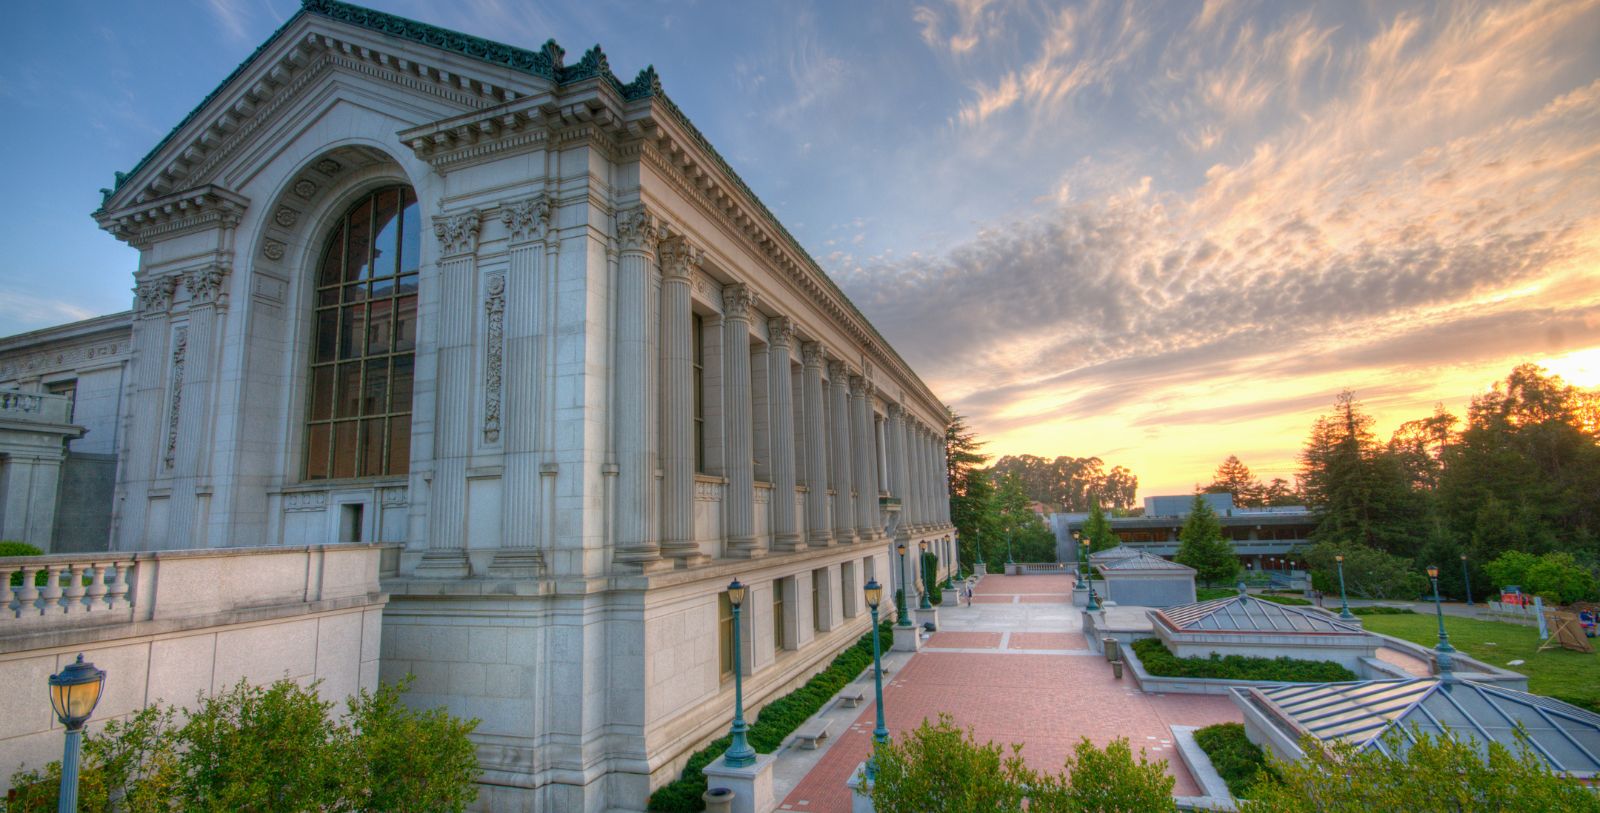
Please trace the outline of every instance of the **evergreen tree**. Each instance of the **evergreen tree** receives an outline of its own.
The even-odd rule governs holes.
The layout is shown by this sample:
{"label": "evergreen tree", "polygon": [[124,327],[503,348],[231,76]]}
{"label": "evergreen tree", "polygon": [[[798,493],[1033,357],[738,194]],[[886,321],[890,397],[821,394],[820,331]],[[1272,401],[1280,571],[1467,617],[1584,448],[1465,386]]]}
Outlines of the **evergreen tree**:
{"label": "evergreen tree", "polygon": [[1118,546],[1119,542],[1098,502],[1091,503],[1089,515],[1085,522],[1081,534],[1090,541],[1090,552],[1095,553]]}
{"label": "evergreen tree", "polygon": [[1345,390],[1336,400],[1334,417],[1318,417],[1302,456],[1301,486],[1308,503],[1319,519],[1312,536],[1313,541],[1348,540],[1406,557],[1414,556],[1428,539],[1427,502],[1411,489],[1410,479],[1397,459],[1376,443],[1371,431],[1373,419],[1361,410],[1352,393]]}
{"label": "evergreen tree", "polygon": [[1002,549],[1001,558],[1002,563],[1004,542],[998,535],[998,514],[995,504],[995,490],[990,473],[981,469],[967,468],[959,488],[954,489],[951,498],[952,522],[958,531],[961,541],[959,553],[963,569],[973,571],[981,548],[985,561],[992,561],[991,557],[997,546]]}
{"label": "evergreen tree", "polygon": [[1180,545],[1175,560],[1196,570],[1196,577],[1208,585],[1220,581],[1227,583],[1236,578],[1240,566],[1231,542],[1224,538],[1219,520],[1215,512],[1205,501],[1201,495],[1196,494],[1191,505],[1191,511],[1180,533]]}
{"label": "evergreen tree", "polygon": [[1229,455],[1217,469],[1211,483],[1198,490],[1202,493],[1231,493],[1235,505],[1243,507],[1258,507],[1266,504],[1265,494],[1266,488],[1250,471],[1248,467],[1234,455]]}

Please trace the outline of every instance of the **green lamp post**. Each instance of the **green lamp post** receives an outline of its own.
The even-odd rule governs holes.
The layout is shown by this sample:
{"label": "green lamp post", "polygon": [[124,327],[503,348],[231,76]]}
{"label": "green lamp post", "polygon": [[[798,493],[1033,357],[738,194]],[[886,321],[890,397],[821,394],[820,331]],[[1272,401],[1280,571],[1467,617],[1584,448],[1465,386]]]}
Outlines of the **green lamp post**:
{"label": "green lamp post", "polygon": [[904,627],[913,626],[909,618],[906,600],[906,593],[911,587],[906,568],[906,546],[905,542],[898,542],[895,549],[899,557],[900,572],[902,588],[897,595],[897,610],[898,618],[895,626]]}
{"label": "green lamp post", "polygon": [[1344,620],[1354,620],[1355,616],[1351,612],[1347,602],[1345,580],[1343,570],[1343,564],[1344,558],[1342,554],[1336,555],[1336,561],[1340,585],[1341,601],[1341,607],[1340,618]]}
{"label": "green lamp post", "polygon": [[736,690],[735,716],[730,731],[731,743],[725,754],[725,764],[730,767],[746,767],[755,763],[756,753],[747,740],[748,727],[744,718],[742,704],[742,676],[740,622],[741,605],[746,596],[747,587],[735,579],[728,587],[727,592],[733,615],[733,649]]}
{"label": "green lamp post", "polygon": [[1006,564],[1011,565],[1015,564],[1012,554],[1012,534],[1009,530],[1006,532],[1007,554]]}
{"label": "green lamp post", "polygon": [[[1085,610],[1089,612],[1098,611],[1102,609],[1098,601],[1094,586],[1093,581],[1089,579],[1088,588],[1088,595]],[[1081,546],[1085,553],[1085,560],[1087,561],[1086,555],[1088,549],[1091,544],[1091,540],[1085,538],[1081,540]]]}
{"label": "green lamp post", "polygon": [[[920,596],[919,609],[924,610],[931,610],[932,606],[929,595],[929,591],[926,588],[926,581],[925,577],[919,575],[917,582],[918,591]],[[921,566],[919,569],[927,567],[928,544],[928,540],[923,540],[919,543],[920,553],[920,558],[919,562]]]}
{"label": "green lamp post", "polygon": [[866,601],[869,607],[872,623],[872,630],[876,719],[876,725],[873,731],[873,751],[867,760],[865,773],[869,781],[875,780],[877,771],[876,760],[877,749],[888,743],[888,733],[885,721],[882,684],[881,647],[878,625],[878,612],[883,590],[875,579],[870,579],[864,589]]}
{"label": "green lamp post", "polygon": [[1078,577],[1075,581],[1074,592],[1081,592],[1087,590],[1088,572],[1088,546],[1082,536],[1081,531],[1073,531],[1072,536],[1074,540],[1080,543],[1078,546],[1080,553],[1079,559],[1080,563]]}
{"label": "green lamp post", "polygon": [[78,813],[79,760],[83,727],[99,702],[107,673],[84,661],[81,652],[75,662],[48,679],[49,695],[53,709],[66,732],[58,798],[58,810],[62,813]]}
{"label": "green lamp post", "polygon": [[959,537],[957,533],[944,539],[948,554],[948,564],[944,589],[955,589],[954,574],[959,568]]}
{"label": "green lamp post", "polygon": [[1453,680],[1453,655],[1455,648],[1450,644],[1443,620],[1442,606],[1438,589],[1438,578],[1439,570],[1436,565],[1429,565],[1426,570],[1432,584],[1438,625],[1438,635],[1439,641],[1435,648],[1439,676],[1441,680]]}
{"label": "green lamp post", "polygon": [[1470,587],[1470,581],[1467,564],[1467,558],[1466,554],[1461,554],[1460,558],[1462,570],[1463,581],[1466,597],[1466,604],[1469,606],[1473,605]]}

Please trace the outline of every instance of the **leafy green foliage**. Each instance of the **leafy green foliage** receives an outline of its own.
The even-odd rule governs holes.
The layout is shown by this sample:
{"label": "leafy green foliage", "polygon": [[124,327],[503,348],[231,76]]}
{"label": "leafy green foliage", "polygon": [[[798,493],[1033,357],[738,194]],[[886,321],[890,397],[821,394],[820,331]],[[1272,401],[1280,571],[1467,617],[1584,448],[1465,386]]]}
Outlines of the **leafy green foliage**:
{"label": "leafy green foliage", "polygon": [[1581,780],[1551,772],[1531,748],[1510,749],[1496,742],[1487,743],[1487,755],[1480,755],[1478,744],[1465,737],[1460,741],[1441,736],[1421,735],[1397,757],[1375,748],[1359,751],[1345,743],[1324,744],[1308,739],[1301,741],[1307,758],[1293,763],[1273,761],[1277,779],[1255,784],[1254,799],[1241,803],[1241,813],[1372,813],[1376,811],[1459,811],[1463,813],[1510,811],[1562,811],[1566,813],[1595,813],[1600,810],[1600,796],[1585,787]]}
{"label": "leafy green foliage", "polygon": [[1250,798],[1258,781],[1271,781],[1276,775],[1261,748],[1248,739],[1243,725],[1239,723],[1223,723],[1205,727],[1193,732],[1196,742],[1209,758],[1214,768],[1225,782],[1231,794],[1238,798]]}
{"label": "leafy green foliage", "polygon": [[1089,552],[1094,554],[1117,546],[1119,541],[1112,529],[1104,512],[1098,503],[1093,503],[1090,508],[1089,513],[1082,530],[1082,535],[1090,541]]}
{"label": "leafy green foliage", "polygon": [[969,731],[957,727],[950,715],[941,713],[936,723],[924,720],[918,728],[876,750],[877,778],[870,792],[874,808],[882,813],[967,813],[971,811],[1006,813],[1091,813],[1139,813],[1174,809],[1171,796],[1174,780],[1165,773],[1166,761],[1135,760],[1127,739],[1116,739],[1102,750],[1085,738],[1079,741],[1059,774],[1030,770],[1020,757],[1020,746],[1012,745],[1009,752],[994,743],[977,744]]}
{"label": "leafy green foliage", "polygon": [[1550,552],[1538,556],[1513,549],[1504,553],[1484,566],[1485,573],[1500,587],[1518,585],[1524,593],[1541,596],[1547,601],[1561,604],[1594,599],[1597,594],[1597,583],[1593,573],[1568,552]]}
{"label": "leafy green foliage", "polygon": [[1348,390],[1337,397],[1334,417],[1318,417],[1302,455],[1301,486],[1307,501],[1318,515],[1318,524],[1310,538],[1318,542],[1356,543],[1393,554],[1412,556],[1426,536],[1426,500],[1411,488],[1411,477],[1399,460],[1376,441],[1371,432],[1373,418],[1364,412]]}
{"label": "leafy green foliage", "polygon": [[1062,456],[1052,459],[1026,455],[1001,457],[989,471],[998,479],[1009,476],[1018,478],[1027,499],[1041,502],[1053,509],[1075,512],[1087,511],[1092,505],[1101,504],[1116,510],[1127,510],[1135,508],[1138,477],[1120,465],[1106,472],[1104,463],[1099,457],[1079,458]]}
{"label": "leafy green foliage", "polygon": [[1174,560],[1195,569],[1197,578],[1207,585],[1220,581],[1232,581],[1238,574],[1240,566],[1232,544],[1223,537],[1220,522],[1215,512],[1200,494],[1195,494],[1190,511],[1179,536],[1181,542]]}
{"label": "leafy green foliage", "polygon": [[1346,589],[1348,596],[1380,599],[1414,599],[1428,588],[1427,578],[1407,559],[1357,543],[1336,541],[1325,541],[1314,546],[1304,554],[1311,569],[1313,586],[1325,594],[1337,596],[1339,592],[1337,556],[1344,555],[1343,569]]}
{"label": "leafy green foliage", "polygon": [[1209,601],[1224,598],[1232,597],[1238,594],[1237,588],[1217,588],[1204,587],[1196,589],[1196,601]]}
{"label": "leafy green foliage", "polygon": [[[746,736],[751,745],[759,753],[770,753],[778,749],[789,735],[808,719],[841,689],[872,664],[872,633],[868,632],[841,653],[824,669],[795,691],[765,705]],[[732,741],[725,735],[691,755],[678,779],[657,789],[648,799],[648,810],[663,813],[689,813],[705,809],[701,794],[707,790],[707,782],[702,770],[726,751]],[[881,650],[888,651],[894,642],[891,622],[884,621],[877,628]]]}
{"label": "leafy green foliage", "polygon": [[[18,541],[6,540],[0,542],[0,557],[35,556],[44,555],[42,550],[28,543]],[[22,572],[17,572],[12,574],[10,581],[13,587],[21,586]],[[36,585],[44,586],[49,575],[45,572],[41,572],[36,575]]]}
{"label": "leafy green foliage", "polygon": [[[181,725],[176,707],[148,706],[127,719],[110,721],[103,731],[84,737],[79,808],[96,813],[173,811],[460,811],[476,797],[478,769],[473,745],[467,737],[478,721],[459,721],[439,709],[417,713],[399,702],[406,684],[381,687],[374,695],[363,690],[349,701],[349,714],[340,722],[329,717],[333,705],[290,679],[263,687],[241,682],[225,693],[204,697]],[[16,792],[3,809],[9,813],[41,813],[55,809],[61,766],[56,761],[41,771],[18,773],[11,778]]]}
{"label": "leafy green foliage", "polygon": [[1309,600],[1296,596],[1265,593],[1256,596],[1263,600],[1283,605],[1292,606],[1312,606],[1313,602]]}
{"label": "leafy green foliage", "polygon": [[1134,641],[1132,647],[1149,675],[1165,677],[1304,682],[1331,682],[1356,680],[1357,676],[1347,668],[1335,662],[1300,660],[1286,657],[1268,658],[1213,654],[1206,658],[1194,657],[1180,658],[1171,653],[1159,639],[1149,638]]}
{"label": "leafy green foliage", "polygon": [[1355,607],[1350,608],[1352,614],[1360,616],[1383,615],[1412,615],[1416,614],[1414,610],[1408,607],[1398,607],[1378,605]]}

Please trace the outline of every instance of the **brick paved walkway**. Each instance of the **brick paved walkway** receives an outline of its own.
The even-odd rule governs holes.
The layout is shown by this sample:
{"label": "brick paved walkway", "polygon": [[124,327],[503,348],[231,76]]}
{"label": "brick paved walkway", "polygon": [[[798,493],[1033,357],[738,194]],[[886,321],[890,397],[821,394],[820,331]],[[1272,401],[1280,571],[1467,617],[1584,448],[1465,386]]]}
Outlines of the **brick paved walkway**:
{"label": "brick paved walkway", "polygon": [[[1237,709],[1227,697],[1144,694],[1129,680],[1115,680],[1103,657],[1087,653],[1078,612],[1070,607],[1071,576],[1008,576],[985,576],[976,591],[974,606],[940,609],[940,629],[906,665],[894,671],[885,687],[886,724],[894,737],[943,712],[973,730],[976,740],[1021,744],[1024,760],[1035,769],[1059,771],[1072,746],[1083,736],[1102,746],[1119,736],[1128,738],[1136,751],[1142,747],[1151,759],[1166,759],[1178,796],[1201,793],[1172,746],[1170,725],[1201,726],[1242,719]],[[876,709],[869,702],[782,801],[779,809],[817,813],[845,813],[851,805],[846,780],[868,753]]]}

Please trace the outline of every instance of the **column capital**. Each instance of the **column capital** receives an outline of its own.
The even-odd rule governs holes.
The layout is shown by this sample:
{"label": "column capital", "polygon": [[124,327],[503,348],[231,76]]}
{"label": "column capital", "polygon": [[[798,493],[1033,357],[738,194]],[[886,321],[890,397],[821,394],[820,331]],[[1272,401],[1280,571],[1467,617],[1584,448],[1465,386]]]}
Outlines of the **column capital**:
{"label": "column capital", "polygon": [[138,281],[134,290],[137,298],[136,313],[141,317],[146,318],[164,315],[168,312],[175,291],[180,279],[176,274]]}
{"label": "column capital", "polygon": [[849,390],[851,397],[870,397],[872,395],[873,389],[871,382],[859,375],[850,375],[848,378],[849,386]]}
{"label": "column capital", "polygon": [[547,198],[541,194],[529,198],[500,203],[500,218],[507,228],[510,240],[514,242],[526,242],[543,240],[547,234],[551,213],[551,207]]}
{"label": "column capital", "polygon": [[183,274],[183,284],[190,294],[190,307],[211,306],[226,307],[227,301],[224,285],[228,272],[228,268],[218,265],[213,265],[204,268],[187,271]]}
{"label": "column capital", "polygon": [[723,311],[724,319],[749,321],[750,313],[756,301],[756,295],[747,285],[740,283],[723,286],[722,291]]}
{"label": "column capital", "polygon": [[658,250],[660,267],[664,279],[690,283],[693,269],[699,266],[704,256],[704,251],[694,246],[685,238],[680,235],[670,237],[660,241]]}
{"label": "column capital", "polygon": [[458,213],[434,217],[434,232],[440,243],[442,256],[449,257],[457,255],[474,253],[476,249],[481,225],[480,214],[476,209]]}
{"label": "column capital", "polygon": [[891,420],[904,421],[904,408],[898,403],[890,400],[886,405],[886,415]]}
{"label": "column capital", "polygon": [[[854,378],[847,363],[842,359],[835,357],[831,357],[827,359],[827,368],[830,378],[841,384],[845,384]],[[853,391],[855,384],[849,384]]]}
{"label": "column capital", "polygon": [[803,363],[807,367],[822,368],[828,361],[827,354],[822,344],[816,341],[807,341],[801,343],[801,351]]}
{"label": "column capital", "polygon": [[774,346],[791,347],[795,331],[793,320],[785,316],[775,316],[767,320],[769,343]]}
{"label": "column capital", "polygon": [[662,229],[656,217],[646,207],[640,206],[618,213],[616,222],[617,238],[622,252],[654,252],[662,236]]}

